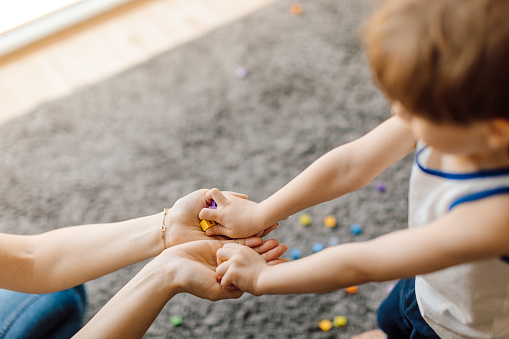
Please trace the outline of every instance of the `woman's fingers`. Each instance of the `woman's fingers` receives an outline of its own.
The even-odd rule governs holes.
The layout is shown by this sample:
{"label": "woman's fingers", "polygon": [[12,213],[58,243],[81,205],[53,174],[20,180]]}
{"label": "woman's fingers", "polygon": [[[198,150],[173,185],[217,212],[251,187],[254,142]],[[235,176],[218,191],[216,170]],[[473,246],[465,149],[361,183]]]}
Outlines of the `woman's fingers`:
{"label": "woman's fingers", "polygon": [[223,193],[232,195],[239,198],[246,199],[247,201],[248,197],[246,194],[236,192],[228,191],[223,191]]}
{"label": "woman's fingers", "polygon": [[279,264],[288,262],[288,260],[283,258],[277,258],[279,259],[272,260],[267,262],[267,263],[269,266],[273,266]]}
{"label": "woman's fingers", "polygon": [[275,229],[279,226],[279,223],[276,223],[272,225],[260,233],[263,233],[259,236],[261,237],[266,236]]}
{"label": "woman's fingers", "polygon": [[246,246],[253,248],[258,247],[264,244],[264,240],[258,237],[249,237],[251,238],[237,239],[229,239],[221,240],[222,244],[227,244],[231,243],[238,244]]}
{"label": "woman's fingers", "polygon": [[275,238],[267,240],[261,245],[255,248],[253,248],[256,252],[260,254],[265,261],[268,262],[278,259],[285,253],[288,248],[285,244],[280,244]]}

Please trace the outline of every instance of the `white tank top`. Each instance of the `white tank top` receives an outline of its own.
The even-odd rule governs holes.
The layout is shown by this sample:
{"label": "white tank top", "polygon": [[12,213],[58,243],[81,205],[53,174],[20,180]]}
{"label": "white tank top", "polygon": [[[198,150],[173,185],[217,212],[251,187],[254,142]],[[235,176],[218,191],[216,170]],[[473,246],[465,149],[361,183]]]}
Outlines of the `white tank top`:
{"label": "white tank top", "polygon": [[[415,281],[416,295],[421,315],[441,338],[509,338],[509,257],[503,257],[460,265],[429,274],[417,276]],[[461,174],[446,173],[425,167],[432,148],[419,145],[420,150],[416,154],[410,181],[409,202],[409,227],[417,227],[442,217],[450,210],[461,203],[472,201],[499,194],[509,194],[509,168]]]}

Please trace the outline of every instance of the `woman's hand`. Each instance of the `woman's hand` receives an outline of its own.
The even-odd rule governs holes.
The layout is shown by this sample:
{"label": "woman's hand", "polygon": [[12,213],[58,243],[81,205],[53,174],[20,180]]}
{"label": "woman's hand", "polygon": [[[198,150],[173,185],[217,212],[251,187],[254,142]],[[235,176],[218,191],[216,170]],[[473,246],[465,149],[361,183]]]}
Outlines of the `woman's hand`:
{"label": "woman's hand", "polygon": [[[168,280],[167,281],[172,290],[172,294],[186,292],[205,299],[214,300],[233,298],[238,298],[243,292],[236,288],[230,286],[226,288],[222,286],[216,273],[216,269],[218,265],[216,258],[217,251],[222,247],[224,243],[232,243],[232,240],[225,241],[211,240],[205,241],[196,241],[176,246],[166,250],[151,263],[159,265],[169,272],[165,274]],[[264,262],[268,262],[271,264],[287,261],[279,257],[288,249],[285,245],[280,245],[276,240],[272,239],[261,245],[254,247],[252,252]]]}
{"label": "woman's hand", "polygon": [[167,275],[168,283],[173,289],[174,294],[186,292],[201,298],[214,301],[224,299],[239,298],[243,292],[237,289],[227,289],[223,288],[218,281],[215,270],[217,266],[215,255],[217,250],[222,247],[222,243],[216,240],[204,241],[196,241],[176,246],[165,251],[154,260],[163,260],[163,265],[169,268],[170,274]]}

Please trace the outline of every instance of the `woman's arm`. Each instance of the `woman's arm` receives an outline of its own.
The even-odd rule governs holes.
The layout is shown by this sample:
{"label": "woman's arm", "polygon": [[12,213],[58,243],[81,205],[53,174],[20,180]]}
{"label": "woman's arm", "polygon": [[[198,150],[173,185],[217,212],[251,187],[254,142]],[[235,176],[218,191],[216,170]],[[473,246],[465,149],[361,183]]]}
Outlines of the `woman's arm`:
{"label": "woman's arm", "polygon": [[0,287],[27,293],[46,293],[66,289],[114,271],[126,266],[155,256],[161,252],[164,248],[159,229],[163,219],[162,213],[150,216],[111,224],[101,224],[67,227],[37,235],[28,236],[0,234],[0,265],[2,272],[0,276]]}
{"label": "woman's arm", "polygon": [[221,247],[220,241],[197,241],[180,245],[165,251],[146,266],[104,306],[88,324],[77,334],[74,338],[142,338],[145,333],[167,302],[175,295],[182,292],[188,292],[203,298],[214,300],[238,297],[243,293],[237,290],[229,291],[222,288],[218,281],[214,270],[217,265],[215,255],[216,251]]}
{"label": "woman's arm", "polygon": [[[66,289],[140,261],[153,257],[161,253],[164,248],[188,241],[211,239],[204,234],[199,225],[198,213],[206,205],[205,194],[206,190],[199,190],[179,199],[168,212],[165,218],[166,230],[164,244],[161,235],[161,226],[163,222],[163,212],[151,216],[114,223],[67,227],[41,234],[28,236],[0,234],[0,287],[17,291],[31,293],[46,293]],[[264,243],[260,238],[244,240],[245,245],[254,246]]]}
{"label": "woman's arm", "polygon": [[[213,240],[207,241],[196,241],[175,246],[166,250],[147,265],[103,307],[89,323],[77,334],[74,338],[142,338],[145,333],[167,302],[178,293],[187,292],[204,299],[215,300],[230,298],[237,298],[243,293],[237,289],[231,290],[223,289],[218,281],[215,269],[217,267],[216,252],[222,245],[221,241]],[[282,253],[282,248],[273,241],[269,241],[255,250],[262,255],[262,260],[281,262],[277,259]]]}

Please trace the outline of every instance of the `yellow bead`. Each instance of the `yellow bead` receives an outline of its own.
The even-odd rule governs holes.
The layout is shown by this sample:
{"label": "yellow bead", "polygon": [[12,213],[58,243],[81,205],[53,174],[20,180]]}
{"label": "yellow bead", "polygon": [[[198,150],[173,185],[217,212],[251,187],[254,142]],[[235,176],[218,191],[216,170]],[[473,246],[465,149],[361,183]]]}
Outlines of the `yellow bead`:
{"label": "yellow bead", "polygon": [[332,322],[330,320],[326,319],[320,321],[319,326],[322,331],[329,331],[332,327]]}
{"label": "yellow bead", "polygon": [[324,222],[325,226],[329,227],[330,228],[334,228],[337,224],[337,220],[333,215],[329,215],[325,217]]}
{"label": "yellow bead", "polygon": [[336,316],[333,321],[334,328],[335,327],[342,327],[346,325],[347,323],[347,318],[343,316]]}
{"label": "yellow bead", "polygon": [[299,221],[301,225],[305,226],[309,226],[311,223],[311,216],[308,214],[304,213],[299,216]]}
{"label": "yellow bead", "polygon": [[200,224],[203,230],[204,231],[205,231],[209,228],[215,225],[216,225],[216,223],[215,221],[211,221],[203,219],[203,220],[200,221]]}

